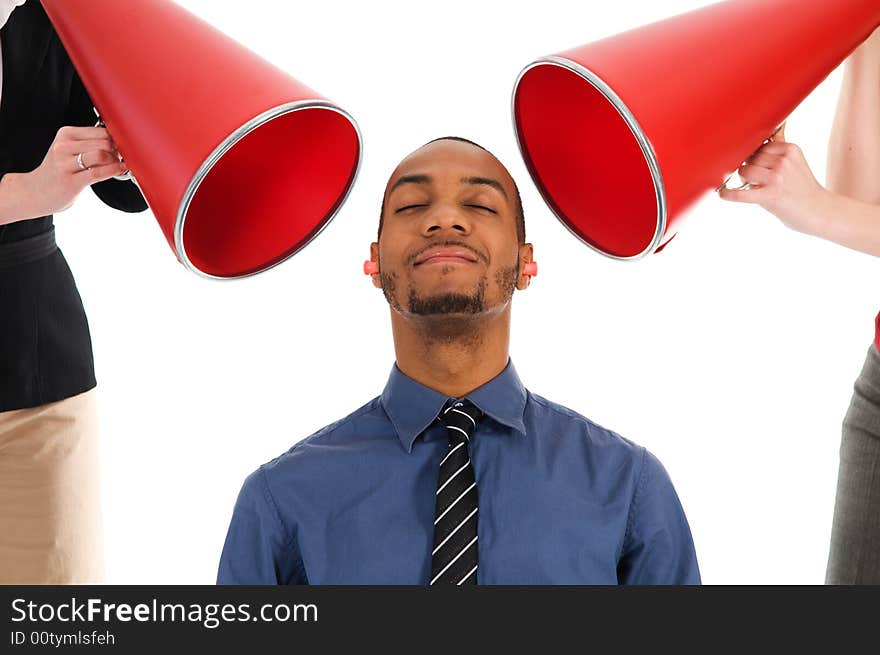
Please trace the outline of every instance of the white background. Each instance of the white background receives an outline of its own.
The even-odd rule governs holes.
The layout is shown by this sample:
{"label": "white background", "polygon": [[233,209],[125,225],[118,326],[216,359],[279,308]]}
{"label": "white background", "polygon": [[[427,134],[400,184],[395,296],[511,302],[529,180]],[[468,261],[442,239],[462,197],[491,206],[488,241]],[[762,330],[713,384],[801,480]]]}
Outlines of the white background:
{"label": "white background", "polygon": [[[57,219],[59,240],[77,278],[91,323],[99,382],[108,583],[212,583],[236,494],[247,473],[380,393],[394,360],[387,304],[360,270],[376,231],[380,197],[389,173],[404,155],[433,137],[454,134],[473,139],[495,152],[519,183],[540,272],[528,291],[515,295],[511,355],[526,386],[649,448],[667,466],[690,521],[705,583],[821,583],[824,578],[836,481],[841,421],[872,334],[872,320],[880,305],[876,259],[790,232],[763,210],[708,197],[694,209],[678,237],[663,253],[632,264],[601,257],[572,237],[542,203],[516,149],[509,109],[512,85],[521,68],[535,58],[708,4],[697,0],[489,2],[312,2],[184,0],[180,3],[354,114],[365,137],[365,155],[357,184],[343,209],[318,239],[284,265],[245,281],[215,282],[196,277],[176,262],[151,214],[123,215],[105,207],[89,192]],[[802,146],[821,181],[824,177],[827,142],[840,82],[839,69],[799,108],[789,122],[788,138]],[[706,54],[723,66],[739,66],[737,53]],[[694,124],[695,133],[717,127]]]}

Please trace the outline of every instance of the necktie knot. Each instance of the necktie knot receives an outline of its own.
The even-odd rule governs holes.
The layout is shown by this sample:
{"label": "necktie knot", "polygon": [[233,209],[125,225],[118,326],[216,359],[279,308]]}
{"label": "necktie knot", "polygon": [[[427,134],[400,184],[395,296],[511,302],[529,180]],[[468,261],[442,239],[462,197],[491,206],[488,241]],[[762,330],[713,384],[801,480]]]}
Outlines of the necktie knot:
{"label": "necktie knot", "polygon": [[447,426],[451,446],[461,441],[469,441],[479,421],[483,415],[481,411],[469,401],[463,400],[454,402],[441,411],[439,418]]}

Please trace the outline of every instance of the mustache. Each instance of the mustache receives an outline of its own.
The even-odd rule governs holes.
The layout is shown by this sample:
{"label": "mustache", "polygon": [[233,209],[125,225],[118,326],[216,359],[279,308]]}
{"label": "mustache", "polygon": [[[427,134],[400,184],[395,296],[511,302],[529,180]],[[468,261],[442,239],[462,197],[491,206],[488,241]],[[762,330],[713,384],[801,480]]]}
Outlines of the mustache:
{"label": "mustache", "polygon": [[464,242],[455,240],[447,240],[430,243],[419,249],[407,257],[406,264],[411,265],[423,253],[433,248],[444,247],[458,247],[472,252],[479,260],[488,265],[488,256],[475,248]]}

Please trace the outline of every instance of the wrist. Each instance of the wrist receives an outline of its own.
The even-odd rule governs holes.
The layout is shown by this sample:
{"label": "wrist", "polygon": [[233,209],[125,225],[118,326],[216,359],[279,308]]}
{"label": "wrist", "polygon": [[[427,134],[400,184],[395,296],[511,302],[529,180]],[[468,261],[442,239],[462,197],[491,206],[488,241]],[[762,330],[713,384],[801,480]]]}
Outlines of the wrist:
{"label": "wrist", "polygon": [[16,173],[7,173],[0,178],[0,224],[5,224],[29,218],[25,200],[31,195],[28,189],[28,174]]}
{"label": "wrist", "polygon": [[50,196],[45,190],[46,186],[45,182],[39,174],[39,168],[27,173],[8,173],[0,181],[0,224],[32,219],[53,214],[64,209],[53,205],[53,201]]}
{"label": "wrist", "polygon": [[813,209],[809,235],[828,240],[835,240],[833,232],[836,223],[835,217],[840,215],[843,210],[842,205],[844,201],[844,197],[834,193],[823,187],[811,203]]}

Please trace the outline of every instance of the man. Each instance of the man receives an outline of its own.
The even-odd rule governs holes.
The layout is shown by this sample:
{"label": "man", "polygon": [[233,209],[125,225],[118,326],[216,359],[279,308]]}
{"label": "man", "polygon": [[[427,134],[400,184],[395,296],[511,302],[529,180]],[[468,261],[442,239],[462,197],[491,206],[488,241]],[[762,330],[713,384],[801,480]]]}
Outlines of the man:
{"label": "man", "polygon": [[429,142],[403,160],[392,175],[385,192],[377,242],[372,244],[368,269],[390,305],[396,361],[383,394],[340,421],[326,427],[248,477],[237,501],[219,567],[219,584],[657,584],[700,583],[689,526],[668,476],[658,461],[645,450],[573,412],[525,390],[508,356],[512,294],[529,286],[534,246],[525,242],[524,218],[516,184],[502,164],[480,146],[455,137]]}

